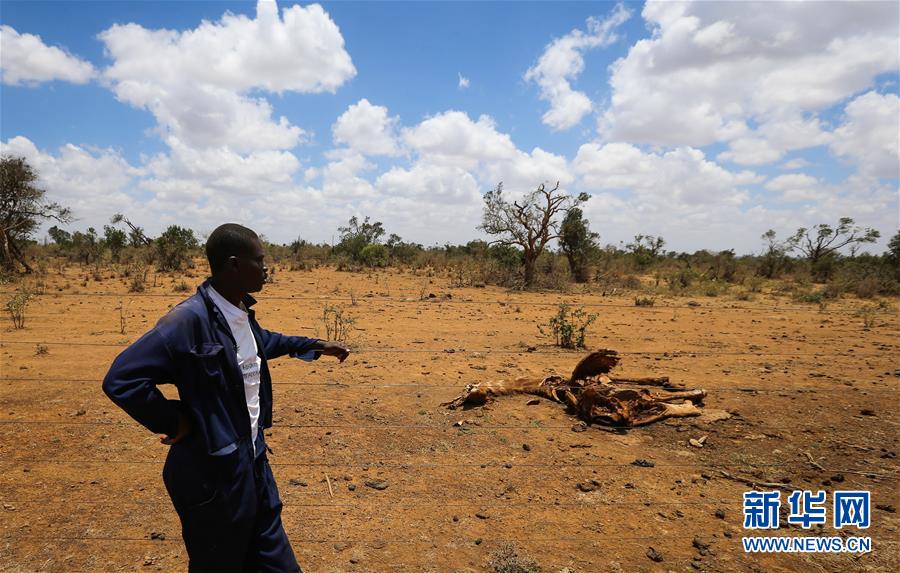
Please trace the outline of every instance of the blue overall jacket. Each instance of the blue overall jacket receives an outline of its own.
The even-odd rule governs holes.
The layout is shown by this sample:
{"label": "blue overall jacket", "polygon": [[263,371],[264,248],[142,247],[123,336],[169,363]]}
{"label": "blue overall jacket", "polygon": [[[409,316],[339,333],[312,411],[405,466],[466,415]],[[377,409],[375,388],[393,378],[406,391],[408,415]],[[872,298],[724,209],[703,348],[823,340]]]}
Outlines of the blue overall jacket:
{"label": "blue overall jacket", "polygon": [[[187,413],[192,423],[192,441],[199,441],[209,454],[226,454],[236,449],[238,441],[246,439],[251,443],[258,437],[250,435],[250,420],[244,390],[243,377],[237,362],[236,344],[225,318],[209,297],[209,280],[198,288],[198,293],[180,303],[159,320],[156,326],[123,351],[114,361],[103,382],[103,390],[112,401],[152,432],[172,436],[178,434],[178,412]],[[259,428],[266,429],[272,426],[272,384],[266,360],[286,355],[297,357],[307,354],[317,339],[284,335],[261,328],[251,307],[257,301],[248,295],[243,300],[261,360],[259,397],[260,401]],[[180,400],[168,400],[156,386],[165,383],[175,384]]]}

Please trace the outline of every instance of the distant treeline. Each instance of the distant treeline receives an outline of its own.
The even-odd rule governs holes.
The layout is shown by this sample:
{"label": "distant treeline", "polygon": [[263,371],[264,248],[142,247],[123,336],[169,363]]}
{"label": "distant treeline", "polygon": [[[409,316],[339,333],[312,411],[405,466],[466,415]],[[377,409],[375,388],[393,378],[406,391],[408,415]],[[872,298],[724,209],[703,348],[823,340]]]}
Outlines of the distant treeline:
{"label": "distant treeline", "polygon": [[[760,254],[738,256],[731,250],[714,252],[702,250],[691,253],[666,251],[663,237],[639,235],[626,245],[600,247],[594,239],[582,245],[574,266],[572,248],[543,249],[535,261],[531,289],[567,290],[579,283],[604,292],[634,290],[696,296],[715,296],[732,291],[751,294],[760,291],[768,279],[786,279],[795,296],[813,302],[850,293],[862,298],[900,294],[900,231],[891,238],[887,251],[880,255],[852,252],[864,240],[847,243],[851,251],[848,255],[827,247],[840,243],[834,239],[846,239],[854,228],[848,218],[835,227],[823,225],[780,242],[771,230],[763,235]],[[272,270],[307,270],[325,265],[352,272],[391,267],[446,276],[452,286],[497,285],[512,288],[524,288],[524,250],[518,246],[474,240],[462,245],[424,246],[386,232],[383,223],[352,217],[346,226],[338,228],[340,240],[334,245],[313,243],[299,238],[289,244],[274,244],[262,238]],[[173,225],[155,239],[121,215],[116,215],[100,234],[93,228],[73,232],[54,225],[43,242],[29,241],[24,247],[40,273],[70,263],[97,270],[111,266],[126,269],[124,276],[145,275],[150,268],[165,272],[177,272],[194,266],[203,255],[201,242],[192,229]],[[816,249],[816,238],[822,236],[825,247]]]}
{"label": "distant treeline", "polygon": [[[331,264],[340,270],[355,271],[392,266],[429,274],[444,273],[455,286],[499,285],[514,288],[568,289],[576,283],[609,291],[646,288],[678,294],[717,296],[739,284],[741,296],[752,296],[767,279],[791,278],[798,297],[837,297],[848,291],[864,298],[900,293],[900,231],[893,235],[883,255],[857,254],[861,245],[874,243],[880,236],[879,230],[858,227],[850,217],[797,230],[792,236],[780,240],[772,229],[761,235],[764,247],[759,255],[738,256],[732,251],[681,253],[666,250],[663,237],[639,234],[626,245],[601,247],[598,234],[591,231],[580,206],[591,198],[585,192],[573,197],[556,186],[539,185],[531,192],[510,200],[501,183],[483,195],[484,205],[480,230],[492,238],[490,242],[475,240],[464,244],[427,248],[387,232],[382,223],[353,217],[339,231],[340,240],[336,245],[315,244],[299,238],[288,245],[277,245],[264,240],[273,274],[281,267],[296,270]],[[119,276],[131,282],[131,290],[141,291],[150,269],[176,273],[194,265],[202,250],[194,230],[173,224],[155,239],[122,214],[115,214],[103,229],[67,230],[74,216],[69,208],[46,199],[36,170],[22,157],[1,156],[0,169],[0,279],[34,273],[43,277],[54,263],[61,273],[67,263],[78,263],[100,277],[103,266],[116,266]],[[49,239],[39,243],[33,239],[41,221],[57,222],[48,231]]]}

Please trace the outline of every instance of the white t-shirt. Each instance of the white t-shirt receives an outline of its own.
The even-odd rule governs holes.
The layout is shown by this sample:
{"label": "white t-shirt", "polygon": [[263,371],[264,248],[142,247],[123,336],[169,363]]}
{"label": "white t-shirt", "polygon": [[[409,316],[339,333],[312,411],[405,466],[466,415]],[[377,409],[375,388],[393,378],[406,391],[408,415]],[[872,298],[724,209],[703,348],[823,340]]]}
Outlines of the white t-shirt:
{"label": "white t-shirt", "polygon": [[235,306],[219,294],[214,288],[209,287],[210,298],[223,314],[226,320],[237,345],[237,359],[244,381],[244,391],[251,424],[251,442],[255,451],[255,444],[258,431],[258,423],[260,412],[260,404],[259,395],[261,359],[258,355],[258,348],[250,327],[248,314],[242,302],[240,308]]}

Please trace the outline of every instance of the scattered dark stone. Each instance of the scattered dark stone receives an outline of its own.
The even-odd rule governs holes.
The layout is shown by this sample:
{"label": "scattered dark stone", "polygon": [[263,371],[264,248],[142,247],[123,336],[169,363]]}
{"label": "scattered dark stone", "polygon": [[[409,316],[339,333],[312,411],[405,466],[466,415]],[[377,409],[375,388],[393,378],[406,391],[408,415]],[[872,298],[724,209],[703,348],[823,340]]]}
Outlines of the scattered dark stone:
{"label": "scattered dark stone", "polygon": [[636,486],[632,483],[628,482],[630,483],[626,483],[622,486],[626,489],[636,489]]}
{"label": "scattered dark stone", "polygon": [[383,490],[387,489],[388,485],[387,480],[369,480],[365,482],[365,486],[378,490]]}
{"label": "scattered dark stone", "polygon": [[459,520],[459,516],[455,515],[452,516],[452,521],[454,522],[458,522]]}
{"label": "scattered dark stone", "polygon": [[476,517],[483,520],[489,519],[489,516],[483,513],[479,512],[475,514],[475,518]]}
{"label": "scattered dark stone", "polygon": [[307,487],[308,485],[309,484],[305,481],[297,478],[292,478],[288,481],[290,485],[295,486]]}
{"label": "scattered dark stone", "polygon": [[694,537],[692,543],[693,547],[695,547],[701,555],[707,556],[710,545],[709,543],[705,543],[698,537]]}
{"label": "scattered dark stone", "polygon": [[586,431],[588,427],[586,423],[582,421],[576,424],[571,427],[571,431],[576,432],[582,432]]}
{"label": "scattered dark stone", "polygon": [[482,538],[478,538],[474,540],[475,545],[481,545],[483,541]]}
{"label": "scattered dark stone", "polygon": [[728,531],[726,531],[722,534],[727,538],[732,538],[733,536],[732,532]]}
{"label": "scattered dark stone", "polygon": [[655,562],[662,562],[664,559],[662,554],[654,549],[653,547],[649,547],[646,553],[648,558]]}
{"label": "scattered dark stone", "polygon": [[526,403],[528,406],[540,404],[541,400],[536,398],[532,398],[534,399],[529,399]]}
{"label": "scattered dark stone", "polygon": [[896,513],[896,507],[890,504],[877,504],[876,503],[875,508],[890,513]]}
{"label": "scattered dark stone", "polygon": [[346,550],[350,545],[347,543],[342,542],[338,542],[333,544],[333,547],[336,551],[340,552]]}
{"label": "scattered dark stone", "polygon": [[577,489],[583,492],[591,492],[597,489],[596,485],[590,482],[579,482],[576,486]]}
{"label": "scattered dark stone", "polygon": [[352,484],[348,484],[348,490],[351,491],[355,491],[356,489],[356,485],[351,483]]}
{"label": "scattered dark stone", "polygon": [[882,458],[887,459],[891,459],[896,458],[896,452],[890,451],[888,451],[879,457]]}
{"label": "scattered dark stone", "polygon": [[845,477],[841,474],[836,474],[832,476],[831,475],[830,481],[834,482],[835,483],[842,483],[845,481]]}
{"label": "scattered dark stone", "polygon": [[725,511],[721,509],[717,509],[714,514],[716,518],[721,519],[725,519],[726,515]]}
{"label": "scattered dark stone", "polygon": [[655,466],[655,462],[650,460],[640,459],[635,459],[632,463],[632,465],[649,468]]}
{"label": "scattered dark stone", "polygon": [[505,465],[504,463],[504,468],[509,469],[511,469],[513,464],[507,463]]}
{"label": "scattered dark stone", "polygon": [[531,451],[531,446],[528,444],[526,443],[522,445],[523,450],[526,451]]}
{"label": "scattered dark stone", "polygon": [[348,561],[352,564],[358,564],[359,560],[355,558],[352,558]]}
{"label": "scattered dark stone", "polygon": [[151,532],[150,537],[151,540],[155,540],[164,541],[166,538],[164,533],[156,532]]}
{"label": "scattered dark stone", "polygon": [[536,350],[538,349],[534,346],[528,346],[526,350],[526,351],[530,353],[538,351]]}
{"label": "scattered dark stone", "polygon": [[876,416],[876,414],[874,410],[870,409],[862,409],[860,412],[861,415],[866,416]]}

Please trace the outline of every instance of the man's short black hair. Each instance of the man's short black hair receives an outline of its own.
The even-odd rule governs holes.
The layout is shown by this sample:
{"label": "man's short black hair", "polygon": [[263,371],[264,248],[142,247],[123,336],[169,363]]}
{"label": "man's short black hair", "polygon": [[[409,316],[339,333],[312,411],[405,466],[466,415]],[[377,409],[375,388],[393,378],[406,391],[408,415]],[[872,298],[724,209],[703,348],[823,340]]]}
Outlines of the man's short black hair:
{"label": "man's short black hair", "polygon": [[238,256],[251,254],[254,242],[259,236],[252,230],[241,225],[233,223],[226,223],[216,228],[208,237],[205,248],[211,271],[215,274],[231,256]]}

